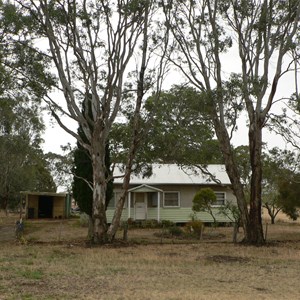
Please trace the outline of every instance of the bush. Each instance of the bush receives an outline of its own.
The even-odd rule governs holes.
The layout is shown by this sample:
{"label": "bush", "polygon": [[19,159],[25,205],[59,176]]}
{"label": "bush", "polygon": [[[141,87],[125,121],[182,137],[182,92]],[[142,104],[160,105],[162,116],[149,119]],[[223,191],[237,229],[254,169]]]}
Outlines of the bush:
{"label": "bush", "polygon": [[141,222],[141,228],[158,228],[159,226],[158,221],[154,219],[148,219],[150,220],[145,220]]}
{"label": "bush", "polygon": [[185,231],[190,234],[194,235],[198,237],[200,237],[202,231],[204,227],[204,223],[199,220],[194,220],[187,223],[186,223],[185,227]]}
{"label": "bush", "polygon": [[161,226],[164,228],[174,227],[175,226],[174,222],[167,220],[162,220],[161,222]]}
{"label": "bush", "polygon": [[80,226],[84,227],[88,227],[89,225],[89,216],[85,213],[81,213],[80,216],[80,221],[79,219],[80,225]]}
{"label": "bush", "polygon": [[181,236],[183,233],[182,229],[180,227],[176,226],[173,226],[168,228],[169,233],[173,236]]}

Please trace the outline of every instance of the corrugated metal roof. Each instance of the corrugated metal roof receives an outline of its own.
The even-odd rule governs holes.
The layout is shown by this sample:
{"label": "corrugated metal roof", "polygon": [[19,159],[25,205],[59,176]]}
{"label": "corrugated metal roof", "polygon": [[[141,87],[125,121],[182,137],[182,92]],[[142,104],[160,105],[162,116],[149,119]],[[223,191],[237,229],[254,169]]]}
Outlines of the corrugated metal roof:
{"label": "corrugated metal roof", "polygon": [[68,194],[66,193],[47,192],[40,192],[32,191],[34,192],[30,191],[22,191],[19,193],[26,195],[30,195],[47,196],[51,196],[64,197]]}
{"label": "corrugated metal roof", "polygon": [[[153,164],[152,166],[153,174],[149,177],[142,178],[142,175],[138,175],[132,174],[130,184],[144,184],[148,185],[161,184],[218,184],[229,185],[231,184],[224,165],[207,165],[206,168],[220,183],[218,183],[212,180],[209,175],[206,175],[198,169],[192,168],[186,166],[182,167],[175,164]],[[120,169],[120,168],[116,166],[114,172],[114,176],[122,176],[123,174]],[[123,178],[115,178],[113,183],[122,183]]]}

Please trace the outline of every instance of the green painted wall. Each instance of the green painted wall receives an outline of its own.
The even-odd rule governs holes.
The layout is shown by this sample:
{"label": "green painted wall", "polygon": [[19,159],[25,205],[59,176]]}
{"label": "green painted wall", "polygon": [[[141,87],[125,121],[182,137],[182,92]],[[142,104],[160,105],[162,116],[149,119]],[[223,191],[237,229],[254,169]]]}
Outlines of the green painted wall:
{"label": "green painted wall", "polygon": [[[160,220],[167,220],[171,221],[175,223],[183,223],[191,221],[192,216],[193,212],[191,208],[185,208],[179,207],[181,208],[160,208]],[[198,220],[200,220],[203,222],[213,222],[212,217],[208,213],[204,212],[200,212],[196,214]],[[148,208],[147,213],[147,219],[149,220],[153,219],[157,220],[157,208]],[[218,209],[215,209],[215,215],[218,222],[232,222],[228,218],[222,215],[218,215]],[[108,209],[106,213],[108,222],[111,222],[113,215],[114,209]],[[122,220],[125,221],[128,219],[128,209],[124,207],[122,214]],[[134,210],[135,209],[131,208],[130,215],[133,220],[134,218]]]}

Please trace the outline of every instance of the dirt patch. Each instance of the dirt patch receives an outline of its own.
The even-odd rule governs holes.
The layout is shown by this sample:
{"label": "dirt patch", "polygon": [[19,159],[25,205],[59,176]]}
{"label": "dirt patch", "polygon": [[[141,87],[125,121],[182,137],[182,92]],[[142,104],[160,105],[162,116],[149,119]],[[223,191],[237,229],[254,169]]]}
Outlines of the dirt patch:
{"label": "dirt patch", "polygon": [[6,225],[4,226],[0,226],[0,242],[5,242],[12,241],[16,239],[15,230],[15,226],[13,225]]}
{"label": "dirt patch", "polygon": [[250,259],[246,257],[233,256],[223,255],[213,255],[215,256],[210,256],[206,257],[206,260],[218,263],[246,263],[250,262]]}

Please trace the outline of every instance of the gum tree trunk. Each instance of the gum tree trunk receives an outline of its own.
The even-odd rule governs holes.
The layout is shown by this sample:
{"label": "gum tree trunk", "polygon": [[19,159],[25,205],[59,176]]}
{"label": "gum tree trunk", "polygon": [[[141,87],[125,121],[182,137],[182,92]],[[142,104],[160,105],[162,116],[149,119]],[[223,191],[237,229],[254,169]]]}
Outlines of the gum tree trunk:
{"label": "gum tree trunk", "polygon": [[106,193],[107,183],[105,174],[106,169],[105,164],[105,136],[104,132],[95,127],[93,135],[92,152],[93,176],[93,207],[92,216],[93,232],[92,241],[96,244],[102,244],[107,242],[107,233],[108,225],[107,227],[106,208],[105,204],[106,198]]}
{"label": "gum tree trunk", "polygon": [[253,122],[249,129],[249,137],[250,157],[251,169],[252,171],[250,187],[250,201],[249,222],[247,230],[249,242],[258,245],[265,243],[263,231],[261,211],[262,203],[261,199],[262,195],[262,164],[261,160],[262,140],[262,130],[258,119]]}

